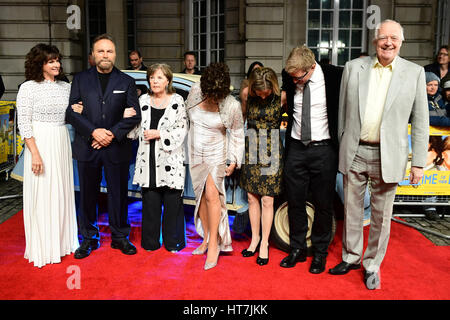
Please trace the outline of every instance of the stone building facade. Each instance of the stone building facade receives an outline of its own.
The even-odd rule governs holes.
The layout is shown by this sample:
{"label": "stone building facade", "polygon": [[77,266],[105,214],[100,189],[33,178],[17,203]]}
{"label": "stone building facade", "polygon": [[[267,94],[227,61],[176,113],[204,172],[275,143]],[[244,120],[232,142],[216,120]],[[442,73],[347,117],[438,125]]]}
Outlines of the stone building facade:
{"label": "stone building facade", "polygon": [[[238,87],[252,61],[259,60],[280,74],[290,49],[301,44],[306,44],[316,52],[318,60],[328,58],[331,63],[342,65],[362,51],[373,53],[371,42],[373,31],[370,23],[376,20],[393,19],[398,21],[404,26],[405,38],[400,54],[407,59],[422,65],[431,63],[439,45],[448,44],[450,27],[448,17],[444,13],[449,11],[449,0],[68,0],[0,0],[0,71],[7,90],[2,100],[15,100],[18,85],[24,81],[24,56],[34,44],[41,42],[56,44],[64,56],[63,66],[70,79],[73,74],[88,67],[87,58],[92,38],[99,33],[107,32],[115,38],[117,46],[117,66],[122,69],[128,67],[128,52],[136,48],[141,52],[147,65],[157,62],[166,62],[176,71],[183,69],[183,53],[189,49],[198,52],[199,65],[203,67],[213,61],[223,61],[229,65],[233,86]],[[80,22],[79,29],[70,29],[68,24],[77,18]],[[69,10],[70,6],[78,8],[78,12]]]}

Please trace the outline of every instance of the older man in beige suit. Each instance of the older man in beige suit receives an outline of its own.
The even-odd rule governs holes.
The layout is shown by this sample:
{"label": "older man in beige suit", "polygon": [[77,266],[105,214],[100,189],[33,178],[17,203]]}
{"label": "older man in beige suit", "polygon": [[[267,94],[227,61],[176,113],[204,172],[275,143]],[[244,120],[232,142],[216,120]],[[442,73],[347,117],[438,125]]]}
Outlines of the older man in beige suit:
{"label": "older man in beige suit", "polygon": [[376,27],[374,43],[376,50],[376,56],[355,59],[346,64],[343,73],[340,92],[339,121],[338,136],[340,140],[339,161],[339,170],[344,176],[344,207],[345,213],[344,222],[342,262],[328,271],[332,274],[337,275],[345,274],[351,270],[360,268],[363,249],[363,233],[364,191],[369,180],[371,184],[371,224],[368,245],[363,258],[364,281],[368,289],[375,289],[380,285],[379,269],[386,252],[389,238],[393,203],[398,183],[403,180],[407,166],[409,149],[408,136],[408,120],[411,120],[411,139],[412,151],[410,183],[415,184],[421,181],[426,160],[428,137],[428,116],[425,77],[423,67],[405,60],[398,56],[403,39],[403,30],[400,24],[392,20],[385,20]]}

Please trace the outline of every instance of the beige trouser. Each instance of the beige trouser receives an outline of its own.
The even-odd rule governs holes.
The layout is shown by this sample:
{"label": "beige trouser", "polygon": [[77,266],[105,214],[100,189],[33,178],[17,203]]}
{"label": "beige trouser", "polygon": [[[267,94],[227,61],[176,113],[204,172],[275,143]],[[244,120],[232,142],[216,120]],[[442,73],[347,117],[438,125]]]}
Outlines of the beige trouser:
{"label": "beige trouser", "polygon": [[371,222],[367,248],[364,254],[363,261],[363,265],[364,269],[370,272],[378,272],[381,264],[386,252],[389,239],[393,203],[397,187],[397,183],[385,183],[382,179],[381,171],[380,152],[379,147],[373,146],[359,145],[357,152],[348,174],[343,176],[344,194],[344,214],[343,247],[342,257],[345,262],[352,264],[360,264],[363,251],[363,239],[364,197],[366,186],[370,178],[371,204]]}

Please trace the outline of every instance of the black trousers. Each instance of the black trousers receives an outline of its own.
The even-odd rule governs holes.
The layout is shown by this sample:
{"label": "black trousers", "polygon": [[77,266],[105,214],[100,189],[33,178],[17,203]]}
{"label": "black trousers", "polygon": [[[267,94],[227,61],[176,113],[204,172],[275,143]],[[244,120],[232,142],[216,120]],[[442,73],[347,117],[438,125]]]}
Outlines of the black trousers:
{"label": "black trousers", "polygon": [[[141,246],[147,250],[155,250],[160,248],[161,223],[162,221],[162,238],[165,248],[170,251],[178,251],[182,249],[186,246],[185,237],[185,226],[184,209],[182,195],[182,190],[172,189],[164,186],[159,188],[142,188],[142,229]],[[164,212],[163,217],[161,220],[162,210],[162,206],[164,206]]]}
{"label": "black trousers", "polygon": [[311,145],[306,147],[299,141],[291,138],[285,164],[284,176],[285,186],[288,203],[288,214],[290,233],[290,245],[291,249],[307,249],[306,237],[308,229],[308,222],[306,210],[306,203],[309,193],[312,197],[312,202],[315,208],[315,211],[311,234],[311,240],[315,256],[327,256],[327,251],[331,236],[332,226],[332,220],[334,212],[334,199],[337,168],[337,154],[330,144],[317,146]]}
{"label": "black trousers", "polygon": [[105,177],[107,185],[107,202],[110,228],[112,240],[121,240],[127,238],[130,232],[130,225],[128,219],[128,205],[127,200],[129,163],[114,164],[106,163],[101,158],[94,162],[84,162],[78,161],[78,168],[80,187],[80,206],[78,214],[78,225],[83,239],[99,239],[99,229],[97,223],[98,218],[97,207],[100,190],[100,185],[102,178],[102,169],[104,169]]}

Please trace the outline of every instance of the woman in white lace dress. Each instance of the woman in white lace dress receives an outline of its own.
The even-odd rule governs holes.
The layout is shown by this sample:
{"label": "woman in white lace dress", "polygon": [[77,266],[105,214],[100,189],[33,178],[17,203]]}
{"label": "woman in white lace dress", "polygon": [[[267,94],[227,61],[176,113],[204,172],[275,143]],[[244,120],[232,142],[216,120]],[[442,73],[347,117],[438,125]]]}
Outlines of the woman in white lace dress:
{"label": "woman in white lace dress", "polygon": [[[216,266],[220,251],[232,251],[231,240],[226,203],[225,176],[231,175],[233,171],[241,165],[245,146],[244,139],[243,118],[240,104],[230,93],[230,79],[228,67],[222,63],[212,63],[203,71],[200,83],[193,84],[186,102],[190,123],[189,140],[190,172],[196,200],[196,207],[194,213],[194,219],[197,232],[204,238],[202,243],[192,254],[204,254],[207,250],[207,256],[204,268],[206,270]],[[230,164],[227,167],[227,159]]]}
{"label": "woman in white lace dress", "polygon": [[38,267],[48,264],[61,262],[61,257],[72,253],[78,247],[71,146],[68,130],[65,124],[65,112],[69,101],[70,85],[60,80],[63,76],[61,65],[61,55],[56,47],[44,44],[38,44],[30,50],[26,57],[25,68],[26,81],[21,85],[17,96],[18,126],[26,145],[24,158],[23,199],[23,213],[26,245],[24,257]]}

